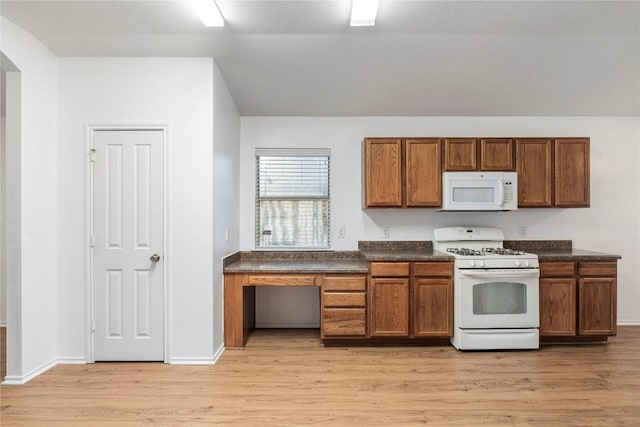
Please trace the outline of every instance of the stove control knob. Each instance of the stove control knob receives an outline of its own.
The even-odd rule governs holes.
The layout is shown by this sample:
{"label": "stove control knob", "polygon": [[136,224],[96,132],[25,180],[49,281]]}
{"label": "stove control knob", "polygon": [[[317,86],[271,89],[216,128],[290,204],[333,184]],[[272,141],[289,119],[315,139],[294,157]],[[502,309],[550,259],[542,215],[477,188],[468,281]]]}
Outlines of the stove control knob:
{"label": "stove control knob", "polygon": [[483,267],[485,266],[484,261],[478,261],[478,265],[479,267]]}
{"label": "stove control knob", "polygon": [[519,267],[521,263],[520,264],[520,260],[514,260],[514,265],[518,267]]}
{"label": "stove control knob", "polygon": [[470,260],[469,265],[471,268],[475,267],[475,261],[471,261]]}
{"label": "stove control knob", "polygon": [[529,260],[525,260],[524,259],[523,264],[525,267],[529,267],[530,266],[530,262]]}

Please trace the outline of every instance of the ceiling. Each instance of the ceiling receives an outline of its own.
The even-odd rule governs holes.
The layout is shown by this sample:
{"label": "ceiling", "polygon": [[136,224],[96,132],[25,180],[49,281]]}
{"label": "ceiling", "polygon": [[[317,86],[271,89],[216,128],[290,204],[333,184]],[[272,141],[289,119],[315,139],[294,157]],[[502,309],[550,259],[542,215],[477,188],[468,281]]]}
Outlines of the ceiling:
{"label": "ceiling", "polygon": [[376,27],[348,27],[351,0],[216,0],[227,24],[222,28],[204,28],[187,1],[102,1],[98,0],[60,1],[2,0],[0,14],[31,33],[60,57],[113,56],[207,56],[215,59],[242,115],[329,116],[640,116],[640,1],[443,1],[381,0]]}

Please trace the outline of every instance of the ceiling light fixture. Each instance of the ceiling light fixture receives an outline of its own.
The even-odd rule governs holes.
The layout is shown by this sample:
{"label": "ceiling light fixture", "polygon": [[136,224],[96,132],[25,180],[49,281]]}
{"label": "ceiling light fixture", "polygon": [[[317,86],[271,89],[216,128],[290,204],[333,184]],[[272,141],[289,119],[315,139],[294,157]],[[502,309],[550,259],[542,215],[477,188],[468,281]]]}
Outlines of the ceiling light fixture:
{"label": "ceiling light fixture", "polygon": [[352,0],[352,5],[350,26],[374,26],[380,0]]}
{"label": "ceiling light fixture", "polygon": [[199,16],[203,23],[207,27],[220,27],[224,26],[224,19],[221,14],[214,0],[192,0],[192,4]]}

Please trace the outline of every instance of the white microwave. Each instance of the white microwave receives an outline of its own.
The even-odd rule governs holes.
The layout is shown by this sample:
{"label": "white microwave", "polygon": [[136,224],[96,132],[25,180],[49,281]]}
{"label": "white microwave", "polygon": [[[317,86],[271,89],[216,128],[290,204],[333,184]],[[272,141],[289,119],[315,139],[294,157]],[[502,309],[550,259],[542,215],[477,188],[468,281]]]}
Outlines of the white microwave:
{"label": "white microwave", "polygon": [[517,210],[518,203],[517,196],[518,192],[516,172],[444,172],[443,177],[443,211],[504,211]]}

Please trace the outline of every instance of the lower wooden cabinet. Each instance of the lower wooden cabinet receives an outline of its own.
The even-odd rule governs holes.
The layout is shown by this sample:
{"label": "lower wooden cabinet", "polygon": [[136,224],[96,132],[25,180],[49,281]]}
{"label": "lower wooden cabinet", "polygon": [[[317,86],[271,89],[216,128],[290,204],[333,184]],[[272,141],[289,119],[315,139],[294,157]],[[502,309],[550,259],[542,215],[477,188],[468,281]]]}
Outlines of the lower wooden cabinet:
{"label": "lower wooden cabinet", "polygon": [[448,337],[452,336],[453,330],[453,284],[451,279],[441,278],[415,278],[414,283],[414,336],[419,337]]}
{"label": "lower wooden cabinet", "polygon": [[321,295],[321,338],[363,338],[367,335],[366,320],[366,276],[362,275],[352,276],[325,276],[323,279]]}
{"label": "lower wooden cabinet", "polygon": [[365,308],[323,308],[322,313],[322,337],[359,336],[364,336],[366,333],[366,312]]}
{"label": "lower wooden cabinet", "polygon": [[616,262],[548,262],[540,262],[540,335],[543,340],[547,337],[587,337],[592,336],[603,337],[616,335],[617,331],[616,323],[617,291],[617,273]]}
{"label": "lower wooden cabinet", "polygon": [[361,339],[365,338],[380,339],[446,338],[453,335],[453,262],[371,262],[369,266],[370,273],[369,277],[362,275],[325,275],[322,280],[321,301],[321,338],[327,340]]}
{"label": "lower wooden cabinet", "polygon": [[406,337],[409,333],[409,282],[408,278],[372,278],[370,283],[371,285],[371,336],[385,336]]}
{"label": "lower wooden cabinet", "polygon": [[576,336],[576,281],[572,276],[571,278],[548,278],[540,279],[540,336]]}
{"label": "lower wooden cabinet", "polygon": [[[369,308],[369,312],[372,337],[447,338],[453,335],[453,262],[419,262],[409,263],[397,262],[395,263],[370,263],[371,274],[370,283],[371,294]],[[394,277],[375,277],[384,275]]]}
{"label": "lower wooden cabinet", "polygon": [[579,311],[578,333],[581,335],[591,335],[602,336],[615,335],[617,331],[616,322],[616,295],[617,291],[616,280],[614,277],[578,278]]}

